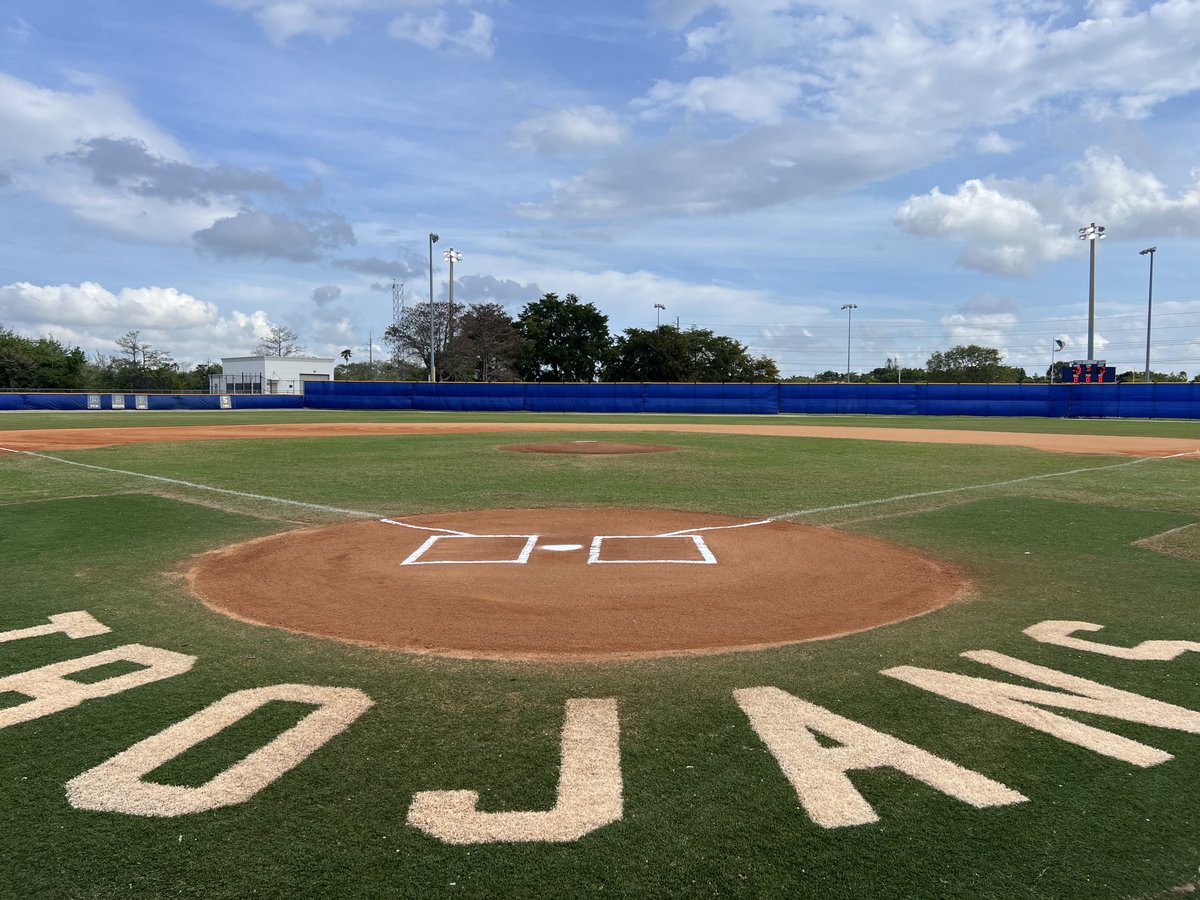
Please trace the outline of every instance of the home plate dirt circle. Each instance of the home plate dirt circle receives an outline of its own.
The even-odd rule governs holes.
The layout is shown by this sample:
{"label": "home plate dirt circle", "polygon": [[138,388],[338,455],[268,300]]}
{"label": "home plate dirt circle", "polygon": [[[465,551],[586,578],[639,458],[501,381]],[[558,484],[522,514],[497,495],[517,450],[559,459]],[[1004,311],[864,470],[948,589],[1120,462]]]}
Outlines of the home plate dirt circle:
{"label": "home plate dirt circle", "polygon": [[674,446],[657,444],[584,440],[503,445],[498,448],[503,451],[528,453],[606,455],[670,452],[680,449]]}
{"label": "home plate dirt circle", "polygon": [[865,536],[780,521],[744,527],[751,520],[692,512],[617,508],[585,509],[557,508],[453,512],[299,530],[235,545],[195,558],[188,575],[192,590],[210,607],[242,620],[353,642],[448,656],[538,660],[648,657],[762,648],[855,632],[906,619],[943,606],[964,593],[967,584],[959,571],[911,549]]}

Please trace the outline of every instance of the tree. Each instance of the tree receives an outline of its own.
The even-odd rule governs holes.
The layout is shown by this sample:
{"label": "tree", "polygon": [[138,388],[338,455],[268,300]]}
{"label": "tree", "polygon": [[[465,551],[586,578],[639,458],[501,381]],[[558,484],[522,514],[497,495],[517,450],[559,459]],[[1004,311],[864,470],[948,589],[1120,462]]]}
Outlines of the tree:
{"label": "tree", "polygon": [[286,357],[306,353],[306,348],[299,344],[297,333],[291,329],[281,325],[269,323],[269,329],[266,335],[261,338],[259,343],[253,350],[253,355],[262,356]]}
{"label": "tree", "polygon": [[516,326],[524,342],[517,364],[517,371],[527,380],[557,382],[568,381],[591,382],[595,380],[609,353],[611,342],[608,327],[608,318],[591,303],[583,303],[572,293],[561,299],[555,293],[546,293],[541,299],[526,304],[517,319]]}
{"label": "tree", "polygon": [[500,303],[475,303],[457,318],[455,325],[457,330],[442,367],[449,377],[459,380],[481,381],[515,380],[518,355],[522,347],[522,339],[513,321]]}
{"label": "tree", "polygon": [[616,339],[610,361],[605,370],[606,378],[613,381],[725,382],[776,381],[779,376],[778,366],[766,355],[752,357],[740,342],[705,329],[693,327],[683,331],[671,326],[661,326],[654,330],[630,328]]}
{"label": "tree", "polygon": [[944,352],[934,352],[926,364],[929,381],[942,382],[982,383],[1011,381],[1020,382],[1026,380],[1027,376],[1023,368],[1003,365],[1000,350],[972,344],[967,346],[957,345]]}
{"label": "tree", "polygon": [[118,350],[130,358],[125,362],[129,367],[141,373],[173,365],[169,352],[156,350],[147,342],[140,340],[140,331],[134,330],[126,333],[115,341]]}
{"label": "tree", "polygon": [[344,349],[340,354],[341,358],[348,363],[352,356],[352,351],[349,349]]}
{"label": "tree", "polygon": [[448,330],[448,303],[435,301],[431,315],[430,304],[423,303],[404,308],[400,320],[387,327],[382,340],[393,349],[393,361],[398,365],[403,362],[419,364],[425,371],[427,378],[431,362],[430,357],[431,333],[436,346],[436,363],[441,367],[451,339]]}
{"label": "tree", "polygon": [[114,342],[119,352],[114,358],[97,355],[94,374],[89,380],[99,382],[100,389],[127,390],[171,390],[177,387],[178,365],[173,361],[169,352],[156,349],[148,342],[141,339],[139,330],[128,331]]}
{"label": "tree", "polygon": [[79,347],[69,348],[51,336],[34,339],[25,337],[11,330],[0,327],[0,388],[33,390],[50,389],[77,389],[82,386],[86,356]]}

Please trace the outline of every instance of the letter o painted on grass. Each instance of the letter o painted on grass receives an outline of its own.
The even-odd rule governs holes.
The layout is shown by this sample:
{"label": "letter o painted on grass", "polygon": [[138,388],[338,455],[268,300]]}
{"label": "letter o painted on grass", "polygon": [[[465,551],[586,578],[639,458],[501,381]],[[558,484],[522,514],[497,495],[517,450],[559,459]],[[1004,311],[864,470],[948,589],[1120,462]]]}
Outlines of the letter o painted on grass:
{"label": "letter o painted on grass", "polygon": [[[358,689],[284,684],[235,692],[76,777],[67,784],[67,800],[76,808],[152,817],[181,816],[244,803],[344,730],[374,702]],[[241,720],[270,701],[288,701],[318,705],[316,709],[275,738],[198,787],[166,785],[144,780],[147,774]]]}

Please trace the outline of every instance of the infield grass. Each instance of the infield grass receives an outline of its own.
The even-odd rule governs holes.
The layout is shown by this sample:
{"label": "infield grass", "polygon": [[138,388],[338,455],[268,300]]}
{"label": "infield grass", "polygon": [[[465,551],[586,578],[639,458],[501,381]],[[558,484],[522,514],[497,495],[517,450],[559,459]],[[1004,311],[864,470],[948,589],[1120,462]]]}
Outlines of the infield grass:
{"label": "infield grass", "polygon": [[[5,896],[152,897],[727,895],[798,897],[1145,897],[1196,888],[1200,853],[1200,736],[1077,713],[1065,715],[1167,751],[1175,759],[1145,769],[1130,765],[878,674],[891,666],[913,665],[1017,682],[958,655],[983,648],[1191,709],[1200,709],[1200,652],[1163,662],[1126,661],[1034,642],[1021,629],[1050,618],[1105,625],[1095,640],[1129,646],[1148,639],[1200,640],[1200,562],[1134,544],[1200,521],[1200,462],[1057,455],[1022,449],[703,435],[619,434],[613,439],[674,444],[678,453],[579,457],[502,453],[507,435],[368,437],[136,445],[49,454],[63,459],[238,491],[384,514],[492,507],[613,505],[686,509],[755,516],[820,509],[797,520],[847,528],[919,548],[970,573],[972,597],[924,617],[856,635],[761,652],[595,664],[505,664],[379,651],[232,621],[201,606],[175,574],[190,555],[292,526],[335,520],[334,514],[21,456],[0,458],[0,631],[41,624],[49,614],[86,609],[113,631],[77,641],[58,635],[0,644],[0,677],[135,641],[198,657],[189,673],[0,730],[0,815],[7,841]],[[282,683],[355,687],[375,704],[346,731],[245,804],[174,820],[74,810],[64,798],[66,781],[233,691]],[[772,685],[998,780],[1029,797],[1026,803],[979,811],[888,769],[851,775],[881,819],[872,825],[827,830],[815,825],[732,697],[733,689]],[[624,817],[574,843],[448,846],[405,824],[407,807],[418,790],[473,789],[486,810],[546,809],[553,805],[564,702],[614,696],[620,707]],[[275,702],[150,775],[162,783],[198,785],[295,722],[309,707]],[[824,508],[915,494],[926,496],[843,509]]]}

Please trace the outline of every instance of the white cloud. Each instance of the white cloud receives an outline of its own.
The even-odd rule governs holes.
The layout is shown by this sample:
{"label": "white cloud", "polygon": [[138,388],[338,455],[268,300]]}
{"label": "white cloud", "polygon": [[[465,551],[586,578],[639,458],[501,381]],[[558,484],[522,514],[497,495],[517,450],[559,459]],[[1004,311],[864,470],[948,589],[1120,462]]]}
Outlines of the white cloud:
{"label": "white cloud", "polygon": [[219,4],[243,13],[250,13],[271,42],[280,46],[301,35],[310,34],[330,43],[349,32],[357,15],[368,13],[391,12],[416,5],[424,5],[418,0],[215,0]]}
{"label": "white cloud", "polygon": [[0,319],[6,326],[35,335],[53,334],[66,344],[81,346],[87,351],[113,354],[115,339],[129,330],[136,330],[157,349],[172,353],[177,362],[187,363],[247,352],[268,326],[268,315],[260,309],[248,314],[237,311],[221,316],[216,305],[173,288],[156,287],[124,288],[115,293],[94,282],[56,285],[36,285],[24,281],[0,286]]}
{"label": "white cloud", "polygon": [[[549,202],[526,204],[521,211],[534,217],[640,215],[657,212],[719,213],[778,204],[833,191],[845,191],[937,163],[972,145],[967,135],[979,135],[977,151],[1002,154],[1015,149],[1015,139],[1001,136],[1018,124],[1118,116],[1130,120],[1147,117],[1164,102],[1200,90],[1200,4],[1192,0],[1163,0],[1140,12],[1111,3],[1094,3],[1095,20],[1036,0],[902,0],[884,5],[870,0],[663,0],[655,5],[659,16],[680,33],[687,59],[716,69],[686,81],[661,80],[632,104],[648,122],[682,110],[694,119],[648,139],[625,141],[610,158],[572,178],[557,178]],[[812,165],[821,174],[811,178],[799,172],[772,180],[762,173],[780,158]],[[880,147],[880,135],[889,135],[896,150]]]}
{"label": "white cloud", "polygon": [[976,141],[975,146],[976,151],[981,154],[1007,155],[1015,151],[1019,145],[996,132],[992,131],[979,137]]}
{"label": "white cloud", "polygon": [[415,43],[427,49],[435,50],[449,47],[490,59],[495,49],[494,22],[488,15],[472,10],[470,22],[465,29],[456,32],[452,28],[448,17],[443,11],[430,15],[409,13],[392,20],[388,27],[388,35],[394,39]]}
{"label": "white cloud", "polygon": [[677,107],[694,114],[720,114],[751,124],[773,124],[782,121],[788,108],[801,97],[806,78],[797,72],[774,66],[759,66],[721,77],[697,77],[686,83],[658,81],[644,97],[634,102],[634,107],[643,110],[643,115],[654,116],[662,115],[668,108]]}
{"label": "white cloud", "polygon": [[944,194],[936,187],[927,194],[911,197],[895,212],[894,223],[913,235],[950,239],[964,244],[958,262],[968,268],[1005,275],[1027,275],[1040,263],[1064,257],[1073,251],[1076,226],[1093,221],[1106,225],[1111,235],[1132,238],[1156,239],[1165,235],[1200,238],[1200,171],[1192,173],[1192,181],[1173,197],[1153,173],[1131,169],[1120,156],[1090,147],[1082,161],[1071,167],[1065,180],[1046,179],[1034,185],[1021,180],[967,180],[952,194]]}
{"label": "white cloud", "polygon": [[132,138],[142,142],[153,154],[183,160],[186,156],[175,140],[144,118],[130,102],[112,85],[97,79],[78,78],[70,90],[57,90],[41,87],[0,72],[0,159],[24,166],[41,165],[48,156],[70,152],[78,142],[115,136]]}
{"label": "white cloud", "polygon": [[944,194],[936,187],[926,195],[912,197],[897,210],[894,220],[896,224],[913,234],[925,237],[935,236],[966,242],[958,262],[969,268],[1009,275],[1030,274],[1038,262],[1060,258],[1074,249],[1069,239],[1062,236],[1060,228],[1046,225],[1037,209],[1027,201],[1007,195],[977,179],[963,183],[954,194]]}
{"label": "white cloud", "polygon": [[1191,173],[1192,182],[1172,197],[1165,186],[1153,173],[1130,168],[1121,157],[1093,147],[1086,152],[1084,160],[1072,168],[1080,183],[1060,188],[1063,197],[1061,202],[1068,215],[1084,224],[1083,220],[1105,222],[1110,231],[1126,236],[1151,237],[1162,235],[1177,235],[1200,239],[1200,168]]}
{"label": "white cloud", "polygon": [[627,136],[630,130],[617,114],[598,105],[565,107],[526,119],[514,128],[514,142],[517,147],[531,149],[541,153],[554,154],[620,144]]}

